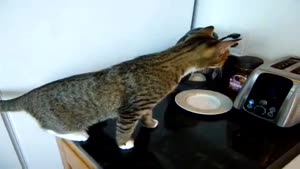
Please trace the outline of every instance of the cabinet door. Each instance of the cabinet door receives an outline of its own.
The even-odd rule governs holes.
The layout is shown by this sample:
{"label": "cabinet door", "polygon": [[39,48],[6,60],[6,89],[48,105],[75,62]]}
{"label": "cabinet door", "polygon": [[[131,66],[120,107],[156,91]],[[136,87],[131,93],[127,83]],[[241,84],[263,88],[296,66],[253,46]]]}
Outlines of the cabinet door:
{"label": "cabinet door", "polygon": [[63,139],[59,139],[58,137],[57,141],[58,145],[59,145],[61,154],[65,169],[102,169],[94,160],[80,148],[75,145],[72,141],[68,141]]}
{"label": "cabinet door", "polygon": [[3,169],[22,169],[21,163],[20,163],[14,148],[9,136],[9,135],[3,121],[2,117],[0,115],[0,136],[1,140],[0,147],[0,168]]}

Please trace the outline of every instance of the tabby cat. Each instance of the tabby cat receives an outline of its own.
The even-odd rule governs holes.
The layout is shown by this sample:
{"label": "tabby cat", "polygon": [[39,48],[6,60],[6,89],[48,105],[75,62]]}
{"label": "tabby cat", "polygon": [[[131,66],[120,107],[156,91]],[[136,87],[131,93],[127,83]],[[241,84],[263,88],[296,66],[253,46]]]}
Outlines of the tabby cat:
{"label": "tabby cat", "polygon": [[0,101],[0,112],[6,112],[23,111],[27,112],[36,119],[40,127],[57,136],[67,139],[79,141],[84,141],[88,139],[87,128],[92,125],[110,118],[117,118],[116,141],[120,148],[133,148],[133,142],[132,135],[139,119],[146,128],[154,128],[158,125],[158,121],[152,118],[152,110],[155,105],[176,88],[181,79],[191,72],[207,68],[221,67],[226,60],[229,54],[228,49],[233,45],[237,44],[239,40],[220,41],[213,37],[214,26],[210,26],[197,31],[183,41],[164,51],[149,55],[141,56],[100,71],[77,75],[56,81],[50,83],[35,89],[15,99]]}

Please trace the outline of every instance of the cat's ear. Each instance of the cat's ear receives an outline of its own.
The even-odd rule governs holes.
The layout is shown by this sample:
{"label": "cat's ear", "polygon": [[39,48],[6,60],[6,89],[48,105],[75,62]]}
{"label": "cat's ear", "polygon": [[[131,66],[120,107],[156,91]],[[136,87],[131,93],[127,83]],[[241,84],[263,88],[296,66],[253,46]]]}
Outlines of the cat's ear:
{"label": "cat's ear", "polygon": [[214,26],[208,26],[206,27],[202,29],[201,29],[200,33],[201,31],[201,34],[205,34],[206,36],[213,37],[214,30]]}
{"label": "cat's ear", "polygon": [[225,53],[227,51],[232,47],[238,44],[241,39],[233,39],[235,40],[224,41],[220,41],[217,45],[217,55],[221,55]]}

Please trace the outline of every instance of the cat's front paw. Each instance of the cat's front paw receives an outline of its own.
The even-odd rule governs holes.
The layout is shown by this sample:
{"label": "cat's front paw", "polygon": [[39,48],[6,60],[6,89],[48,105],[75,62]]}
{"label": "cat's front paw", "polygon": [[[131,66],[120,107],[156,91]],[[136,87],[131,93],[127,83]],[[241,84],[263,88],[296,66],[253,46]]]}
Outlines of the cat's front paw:
{"label": "cat's front paw", "polygon": [[121,145],[119,145],[120,150],[121,149],[125,149],[123,150],[128,149],[130,149],[134,147],[134,140],[130,139],[132,140],[127,141],[125,144]]}
{"label": "cat's front paw", "polygon": [[147,128],[156,128],[157,127],[159,123],[158,120],[154,119],[152,119],[152,122],[147,124],[145,124],[143,125]]}

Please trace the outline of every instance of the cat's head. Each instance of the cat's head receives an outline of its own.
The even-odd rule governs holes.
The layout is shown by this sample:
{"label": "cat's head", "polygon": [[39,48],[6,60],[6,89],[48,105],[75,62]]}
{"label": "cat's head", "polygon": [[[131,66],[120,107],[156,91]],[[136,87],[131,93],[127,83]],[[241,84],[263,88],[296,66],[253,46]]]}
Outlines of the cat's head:
{"label": "cat's head", "polygon": [[184,39],[184,41],[180,42],[180,43],[192,46],[195,46],[196,57],[199,57],[199,61],[206,64],[204,65],[200,65],[207,68],[218,68],[223,66],[229,55],[229,49],[233,46],[237,44],[242,39],[226,40],[220,40],[214,37],[214,28],[213,26],[209,26],[204,28],[200,29]]}

